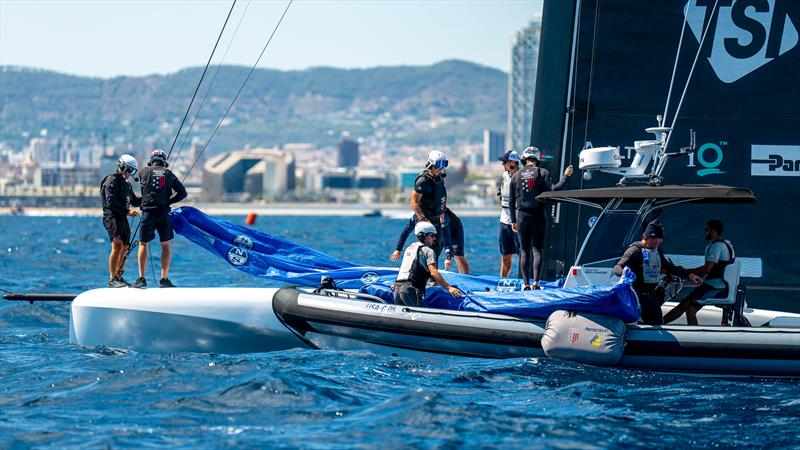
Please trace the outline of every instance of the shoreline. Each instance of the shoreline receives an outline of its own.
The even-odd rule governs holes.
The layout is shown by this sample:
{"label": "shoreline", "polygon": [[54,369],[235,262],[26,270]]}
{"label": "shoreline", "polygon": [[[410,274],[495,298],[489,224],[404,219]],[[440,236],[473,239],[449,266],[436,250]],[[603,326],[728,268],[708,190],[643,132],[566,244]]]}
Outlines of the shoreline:
{"label": "shoreline", "polygon": [[[354,217],[385,217],[393,219],[408,219],[412,214],[408,206],[395,204],[374,204],[370,205],[358,204],[310,203],[241,204],[226,203],[196,203],[192,204],[179,204],[175,207],[186,206],[192,206],[212,216],[239,215],[247,216],[250,212],[260,216],[331,216]],[[102,217],[102,210],[98,207],[24,207],[21,211],[8,207],[0,207],[0,216],[19,215],[33,217]],[[453,210],[461,217],[499,217],[500,209],[499,205],[485,207],[474,207],[462,205],[456,205]]]}

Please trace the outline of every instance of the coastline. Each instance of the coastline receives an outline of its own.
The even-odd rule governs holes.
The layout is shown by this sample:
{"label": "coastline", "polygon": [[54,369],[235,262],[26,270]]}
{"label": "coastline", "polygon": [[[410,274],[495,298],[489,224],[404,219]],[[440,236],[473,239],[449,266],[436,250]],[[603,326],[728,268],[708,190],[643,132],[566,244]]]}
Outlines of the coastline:
{"label": "coastline", "polygon": [[[284,203],[262,204],[220,203],[181,203],[174,207],[192,206],[207,214],[216,216],[235,215],[246,215],[252,212],[260,216],[301,216],[386,217],[394,219],[408,219],[412,213],[407,205],[391,204],[347,204],[325,203]],[[10,207],[0,207],[0,216],[19,215],[35,217],[102,217],[102,210],[98,207],[89,208],[83,207],[25,207],[20,211]],[[455,205],[453,209],[461,217],[488,217],[499,216],[500,205],[479,207],[463,205]]]}

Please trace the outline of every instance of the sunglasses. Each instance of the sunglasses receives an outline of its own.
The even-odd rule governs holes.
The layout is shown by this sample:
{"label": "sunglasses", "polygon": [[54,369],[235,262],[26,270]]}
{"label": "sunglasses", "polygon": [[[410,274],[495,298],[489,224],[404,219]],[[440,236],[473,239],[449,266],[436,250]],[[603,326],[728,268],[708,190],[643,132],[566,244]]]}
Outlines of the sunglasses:
{"label": "sunglasses", "polygon": [[434,162],[433,167],[437,168],[438,169],[443,169],[447,167],[448,167],[448,160],[438,160]]}

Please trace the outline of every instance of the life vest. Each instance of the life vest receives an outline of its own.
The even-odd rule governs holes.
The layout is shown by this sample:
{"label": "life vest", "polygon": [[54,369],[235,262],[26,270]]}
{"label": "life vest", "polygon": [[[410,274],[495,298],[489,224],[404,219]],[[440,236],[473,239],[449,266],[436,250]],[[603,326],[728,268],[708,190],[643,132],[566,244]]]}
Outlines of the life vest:
{"label": "life vest", "polygon": [[[103,212],[112,212],[118,214],[127,214],[130,204],[132,193],[132,189],[129,183],[124,179],[120,173],[115,172],[105,176],[102,180],[100,186],[100,190]],[[107,196],[107,190],[110,184],[115,181],[118,183],[112,197]]]}
{"label": "life vest", "polygon": [[443,178],[440,176],[433,177],[426,170],[420,173],[415,180],[415,187],[420,177],[424,177],[425,183],[431,185],[432,194],[428,195],[422,195],[422,199],[420,201],[420,206],[425,214],[429,219],[434,220],[442,213],[442,207],[446,200],[446,190]]}
{"label": "life vest", "polygon": [[538,195],[549,190],[542,169],[537,166],[526,166],[518,171],[518,181],[516,187],[516,209],[535,209],[542,206],[536,199]]}
{"label": "life vest", "polygon": [[630,245],[639,248],[642,253],[642,283],[647,284],[655,284],[659,282],[661,277],[661,256],[658,248],[654,249],[648,249],[640,242],[635,242]]}
{"label": "life vest", "polygon": [[507,172],[503,172],[503,178],[500,190],[500,202],[502,208],[509,208],[510,195],[511,175]]}
{"label": "life vest", "polygon": [[168,208],[172,192],[171,188],[174,175],[168,168],[158,165],[152,165],[142,169],[140,179],[142,190],[142,209]]}
{"label": "life vest", "polygon": [[731,245],[727,240],[719,239],[711,243],[712,245],[718,242],[722,242],[728,248],[730,259],[727,261],[719,261],[715,263],[713,268],[708,272],[706,279],[724,279],[725,268],[729,265],[734,262],[735,258],[735,254]]}
{"label": "life vest", "polygon": [[416,242],[409,245],[406,250],[403,257],[396,281],[401,282],[406,281],[411,282],[412,286],[424,293],[428,279],[430,276],[427,266],[419,263],[421,250],[425,245],[420,242]]}

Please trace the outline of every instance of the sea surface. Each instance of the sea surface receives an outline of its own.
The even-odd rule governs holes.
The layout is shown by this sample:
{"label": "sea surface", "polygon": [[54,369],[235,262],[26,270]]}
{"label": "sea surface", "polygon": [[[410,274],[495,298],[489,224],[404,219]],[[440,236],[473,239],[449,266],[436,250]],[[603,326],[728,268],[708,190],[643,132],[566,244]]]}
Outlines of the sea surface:
{"label": "sea surface", "polygon": [[[594,367],[543,359],[486,360],[455,357],[434,357],[418,360],[356,352],[294,350],[264,354],[142,354],[126,350],[82,347],[68,343],[69,304],[1,302],[0,307],[0,448],[335,448],[608,448],[619,447],[654,448],[716,447],[800,448],[800,382],[793,380],[749,379],[716,379]],[[36,293],[75,293],[106,284],[109,246],[100,218],[0,216],[0,290]],[[298,217],[261,217],[255,227],[345,259],[372,265],[385,265],[404,221],[385,218]],[[236,270],[178,235],[174,241],[171,279],[179,286],[268,286],[265,281]],[[467,256],[475,273],[498,273],[497,218],[464,218]],[[134,260],[128,262],[128,279],[134,279]],[[244,215],[226,218],[242,224]]]}

